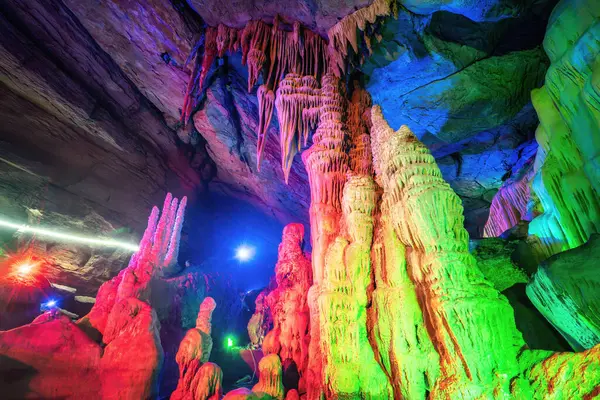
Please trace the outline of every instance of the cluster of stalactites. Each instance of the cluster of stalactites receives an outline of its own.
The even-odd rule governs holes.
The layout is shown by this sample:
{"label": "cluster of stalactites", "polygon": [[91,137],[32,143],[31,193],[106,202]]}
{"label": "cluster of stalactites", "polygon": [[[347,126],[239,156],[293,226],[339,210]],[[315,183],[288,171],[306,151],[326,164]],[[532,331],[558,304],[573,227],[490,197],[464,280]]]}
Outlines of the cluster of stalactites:
{"label": "cluster of stalactites", "polygon": [[257,149],[257,168],[260,168],[267,132],[271,121],[276,90],[286,73],[293,73],[318,79],[328,70],[327,43],[317,34],[309,30],[303,29],[299,22],[294,22],[292,32],[282,28],[278,17],[276,15],[273,25],[257,20],[250,21],[243,29],[231,28],[221,24],[217,27],[207,27],[204,37],[203,56],[199,50],[196,59],[196,64],[188,85],[181,118],[184,123],[189,120],[193,108],[195,93],[202,93],[205,79],[216,57],[223,57],[227,52],[231,53],[241,50],[243,64],[248,66],[248,91],[250,92],[257,83],[263,71],[263,84],[258,88],[259,117]]}
{"label": "cluster of stalactites", "polygon": [[[378,17],[397,15],[396,0],[376,0],[370,5],[360,9],[344,18],[328,30],[329,43],[328,52],[330,65],[333,71],[336,75],[341,76],[346,72],[346,61],[349,51],[349,44],[356,54],[359,52],[359,41],[358,30],[364,32],[368,24],[373,24]],[[371,37],[365,33],[362,37],[370,55],[372,50],[371,43]],[[381,36],[376,35],[377,40],[381,40]]]}
{"label": "cluster of stalactites", "polygon": [[286,183],[287,183],[294,156],[307,144],[310,131],[316,128],[318,120],[318,106],[320,102],[320,92],[317,80],[312,75],[302,76],[290,72],[281,82],[277,92],[276,107],[280,130],[280,139],[282,166]]}

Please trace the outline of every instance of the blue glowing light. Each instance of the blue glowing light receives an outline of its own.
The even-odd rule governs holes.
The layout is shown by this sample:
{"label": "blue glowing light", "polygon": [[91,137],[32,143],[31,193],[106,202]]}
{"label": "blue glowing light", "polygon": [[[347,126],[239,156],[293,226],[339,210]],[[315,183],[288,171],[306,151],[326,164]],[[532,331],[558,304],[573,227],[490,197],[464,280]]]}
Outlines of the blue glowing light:
{"label": "blue glowing light", "polygon": [[246,262],[250,260],[254,257],[255,253],[255,248],[251,246],[245,245],[247,244],[241,244],[236,250],[235,258],[239,261],[242,262]]}
{"label": "blue glowing light", "polygon": [[57,305],[57,301],[53,299],[52,299],[48,301],[47,302],[42,304],[42,309],[52,309],[56,307]]}

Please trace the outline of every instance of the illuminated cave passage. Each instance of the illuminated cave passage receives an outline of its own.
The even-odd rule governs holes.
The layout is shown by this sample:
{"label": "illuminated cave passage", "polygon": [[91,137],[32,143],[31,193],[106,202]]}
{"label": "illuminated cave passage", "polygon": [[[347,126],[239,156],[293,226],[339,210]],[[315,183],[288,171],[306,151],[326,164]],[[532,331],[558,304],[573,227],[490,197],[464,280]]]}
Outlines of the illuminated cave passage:
{"label": "illuminated cave passage", "polygon": [[1,74],[0,123],[0,391],[2,399],[171,399],[175,400],[304,399],[591,399],[600,397],[600,2],[593,0],[487,0],[478,2],[393,0],[257,1],[250,2],[150,0],[144,1],[4,0],[0,14]]}

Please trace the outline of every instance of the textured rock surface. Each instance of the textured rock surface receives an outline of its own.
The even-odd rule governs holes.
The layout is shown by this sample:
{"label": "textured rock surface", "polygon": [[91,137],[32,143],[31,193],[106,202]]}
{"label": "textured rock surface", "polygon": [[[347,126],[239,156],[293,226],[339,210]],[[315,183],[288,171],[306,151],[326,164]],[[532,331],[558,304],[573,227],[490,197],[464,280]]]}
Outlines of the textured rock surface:
{"label": "textured rock surface", "polygon": [[277,353],[283,361],[293,360],[298,370],[300,382],[295,383],[296,387],[301,387],[304,393],[304,374],[308,361],[308,348],[310,340],[309,333],[309,311],[306,298],[308,290],[312,283],[312,270],[310,261],[303,252],[302,248],[304,237],[304,227],[300,224],[289,224],[283,229],[282,242],[279,247],[279,256],[275,271],[277,286],[269,294],[266,299],[273,319],[273,332],[277,332],[274,340],[279,343],[271,345],[279,349]]}
{"label": "textured rock surface", "polygon": [[206,297],[200,306],[196,326],[188,331],[182,341],[176,356],[176,360],[179,367],[179,379],[177,387],[171,395],[172,400],[182,399],[219,399],[222,393],[221,383],[222,379],[222,372],[216,364],[208,363],[213,344],[211,333],[211,318],[216,305],[215,301],[210,297]]}
{"label": "textured rock surface", "polygon": [[212,0],[190,0],[188,1],[208,25],[215,26],[222,23],[228,26],[239,28],[244,26],[249,21],[255,19],[265,19],[270,22],[277,14],[281,16],[285,22],[290,24],[295,21],[299,21],[310,29],[323,34],[340,19],[357,9],[369,4],[370,0],[346,0],[320,1],[297,0],[282,2],[274,2],[266,0],[255,0],[251,2],[240,0],[229,2],[220,2]]}
{"label": "textured rock surface", "polygon": [[[465,17],[474,4],[463,2],[407,2],[406,9],[400,8],[398,19],[387,18],[381,29],[382,41],[372,43],[372,54],[360,68],[369,76],[367,86],[393,127],[407,124],[433,152],[445,179],[461,197],[465,209],[466,227],[472,236],[481,237],[492,197],[518,162],[524,143],[530,139],[538,121],[530,103],[529,91],[541,85],[547,62],[539,46],[546,26],[540,22],[546,20],[555,2],[551,1],[494,10],[511,10],[502,21],[476,22]],[[424,7],[415,14],[410,12],[411,7]],[[438,10],[454,6],[452,12]],[[477,2],[477,9],[486,10],[481,4]]]}
{"label": "textured rock surface", "polygon": [[528,274],[518,265],[513,260],[513,255],[519,243],[516,241],[509,241],[499,238],[485,238],[487,239],[471,240],[469,243],[469,250],[476,260],[479,268],[487,280],[491,282],[497,290],[501,292],[511,287],[517,283],[527,283],[529,279]]}
{"label": "textured rock surface", "polygon": [[527,288],[527,294],[533,303],[541,312],[563,335],[573,348],[577,350],[588,349],[600,343],[600,273],[600,235],[596,234],[592,236],[587,243],[577,248],[556,255],[542,263]]}
{"label": "textured rock surface", "polygon": [[534,166],[535,176],[533,182],[533,188],[543,208],[543,214],[534,219],[529,227],[529,233],[538,237],[542,244],[541,249],[546,257],[561,251],[578,246],[586,242],[590,235],[600,231],[600,183],[598,150],[600,146],[600,115],[598,106],[600,89],[598,74],[600,66],[600,43],[597,38],[600,33],[600,5],[595,1],[561,1],[553,11],[544,40],[544,48],[551,62],[543,87],[532,93],[533,102],[540,119],[540,124],[536,132],[536,139],[540,146]]}

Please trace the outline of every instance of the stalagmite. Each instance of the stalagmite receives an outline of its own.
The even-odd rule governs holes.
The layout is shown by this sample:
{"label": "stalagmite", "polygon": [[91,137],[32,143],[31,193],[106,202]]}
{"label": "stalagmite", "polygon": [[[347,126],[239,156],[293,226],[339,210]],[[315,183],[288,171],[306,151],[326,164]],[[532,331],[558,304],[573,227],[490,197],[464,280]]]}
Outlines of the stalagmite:
{"label": "stalagmite", "polygon": [[313,285],[308,292],[308,303],[310,311],[310,331],[309,362],[306,374],[306,386],[309,400],[319,399],[323,394],[323,368],[327,360],[323,359],[320,330],[321,322],[319,300],[325,267],[325,256],[327,249],[338,234],[341,215],[341,197],[349,160],[346,151],[347,134],[342,123],[344,107],[344,99],[340,93],[339,79],[329,74],[322,79],[321,102],[319,114],[319,125],[313,137],[313,145],[301,155],[308,173],[311,195],[310,216],[312,244]]}
{"label": "stalagmite", "polygon": [[300,224],[289,224],[284,228],[282,241],[279,247],[279,257],[275,270],[277,286],[268,296],[268,300],[273,317],[274,325],[273,332],[273,339],[278,341],[277,347],[281,361],[290,359],[294,361],[300,375],[300,386],[303,387],[304,375],[308,359],[308,347],[310,339],[308,335],[309,313],[306,297],[309,288],[312,282],[312,272],[310,262],[303,253],[302,246],[304,234],[304,226]]}
{"label": "stalagmite", "polygon": [[271,396],[271,398],[278,400],[284,400],[284,390],[282,382],[282,365],[279,356],[276,354],[270,354],[261,359],[259,363],[259,382],[253,387],[252,391],[260,398],[264,398],[265,395]]}
{"label": "stalagmite", "polygon": [[206,297],[200,306],[195,328],[188,330],[180,345],[179,349],[176,355],[176,361],[179,367],[179,379],[177,387],[171,396],[171,400],[200,399],[219,399],[222,391],[221,387],[222,373],[218,366],[208,362],[212,350],[211,323],[212,315],[217,303],[210,297]]}
{"label": "stalagmite", "polygon": [[253,348],[258,348],[262,344],[271,322],[270,311],[267,304],[265,291],[263,290],[257,297],[255,301],[255,311],[249,321],[247,327],[250,342]]}
{"label": "stalagmite", "polygon": [[103,334],[109,315],[115,304],[124,299],[131,297],[148,302],[150,294],[150,280],[160,277],[165,271],[169,271],[176,265],[180,238],[187,198],[183,197],[180,203],[169,192],[165,199],[160,220],[158,207],[154,207],[149,218],[148,225],[140,242],[139,249],[131,258],[128,267],[121,271],[118,276],[103,284],[100,288],[94,305],[89,314],[79,320],[78,324],[91,327]]}
{"label": "stalagmite", "polygon": [[468,236],[463,226],[462,206],[458,197],[444,180],[431,154],[405,125],[395,132],[387,125],[378,106],[372,109],[373,130],[373,151],[376,172],[384,190],[382,201],[390,213],[390,221],[400,239],[407,248],[409,274],[414,282],[416,290],[434,346],[440,357],[440,377],[431,390],[431,398],[465,398],[509,396],[514,385],[521,386],[523,381],[518,378],[517,354],[525,344],[515,326],[512,309],[507,301],[485,280],[468,251]]}

